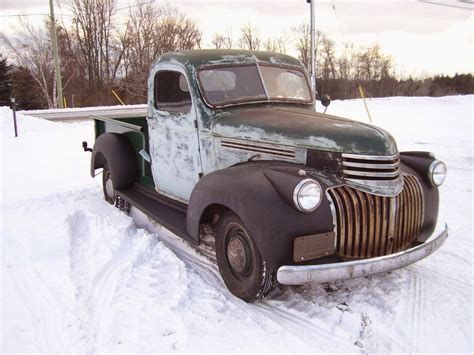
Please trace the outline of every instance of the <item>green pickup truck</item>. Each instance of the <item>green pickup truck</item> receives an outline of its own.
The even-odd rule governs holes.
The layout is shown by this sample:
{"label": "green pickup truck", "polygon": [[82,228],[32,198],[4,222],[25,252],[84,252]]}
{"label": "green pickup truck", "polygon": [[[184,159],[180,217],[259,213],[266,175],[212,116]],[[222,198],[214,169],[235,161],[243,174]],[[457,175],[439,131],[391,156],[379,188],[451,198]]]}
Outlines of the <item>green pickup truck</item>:
{"label": "green pickup truck", "polygon": [[91,152],[91,176],[102,171],[104,197],[107,201],[124,210],[132,206],[184,239],[196,245],[202,244],[201,225],[207,224],[215,230],[215,251],[218,267],[228,289],[239,298],[251,302],[265,298],[277,283],[291,285],[327,281],[371,275],[403,267],[427,256],[440,247],[447,238],[447,228],[434,236],[439,204],[438,189],[446,177],[446,165],[428,152],[399,152],[392,136],[384,130],[375,126],[316,112],[308,74],[300,61],[287,55],[267,52],[235,50],[197,50],[167,53],[159,57],[151,68],[148,84],[148,115],[143,117],[109,118],[95,117],[95,144],[91,150],[84,141],[83,148]]}

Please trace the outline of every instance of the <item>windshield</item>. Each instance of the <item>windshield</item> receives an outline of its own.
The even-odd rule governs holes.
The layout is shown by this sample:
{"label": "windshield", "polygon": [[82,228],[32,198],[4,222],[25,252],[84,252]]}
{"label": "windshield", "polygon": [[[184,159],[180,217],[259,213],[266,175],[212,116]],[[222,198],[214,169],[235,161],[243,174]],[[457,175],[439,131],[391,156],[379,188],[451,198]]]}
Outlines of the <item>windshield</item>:
{"label": "windshield", "polygon": [[202,69],[198,73],[201,88],[206,101],[210,105],[215,107],[235,104],[268,101],[289,101],[307,103],[312,101],[310,91],[305,73],[300,70],[277,66],[263,65],[258,65],[246,65],[219,67],[213,67]]}

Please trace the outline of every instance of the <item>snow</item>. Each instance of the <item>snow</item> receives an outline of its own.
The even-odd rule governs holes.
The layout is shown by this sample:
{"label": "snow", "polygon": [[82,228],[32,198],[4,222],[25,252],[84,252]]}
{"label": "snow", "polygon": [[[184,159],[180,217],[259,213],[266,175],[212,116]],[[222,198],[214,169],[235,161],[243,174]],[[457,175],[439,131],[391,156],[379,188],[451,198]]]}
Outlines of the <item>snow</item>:
{"label": "snow", "polygon": [[[1,192],[0,230],[1,240],[1,352],[239,352],[473,352],[473,196],[473,96],[438,98],[392,98],[367,100],[374,122],[393,134],[402,150],[430,150],[447,163],[449,176],[441,189],[440,225],[448,222],[450,236],[444,246],[429,258],[403,269],[382,275],[325,284],[296,287],[279,287],[270,299],[257,304],[248,304],[234,297],[226,290],[214,262],[163,228],[146,220],[141,214],[132,213],[136,221],[103,201],[99,177],[93,180],[89,174],[90,154],[82,152],[81,141],[93,142],[92,122],[54,123],[18,114],[19,137],[14,139],[11,112],[8,108],[0,108],[1,154],[0,188]],[[327,113],[368,121],[361,100],[333,101]]]}
{"label": "snow", "polygon": [[[80,107],[74,108],[68,107],[70,108],[56,109],[44,109],[36,110],[20,111],[20,113],[24,113],[28,115],[34,115],[36,112],[39,116],[44,113],[67,113],[76,112],[91,111],[92,107]],[[129,105],[121,106],[117,105],[109,106],[100,106],[94,107],[97,110],[120,110],[124,108],[135,109],[146,109],[148,105],[142,104],[138,104],[134,105]]]}

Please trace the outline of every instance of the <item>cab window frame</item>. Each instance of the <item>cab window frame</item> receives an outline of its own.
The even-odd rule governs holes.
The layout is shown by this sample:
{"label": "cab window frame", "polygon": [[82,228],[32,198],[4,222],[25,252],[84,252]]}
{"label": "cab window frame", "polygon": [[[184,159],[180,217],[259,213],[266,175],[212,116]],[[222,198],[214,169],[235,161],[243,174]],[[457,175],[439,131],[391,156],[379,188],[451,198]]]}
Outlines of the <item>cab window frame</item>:
{"label": "cab window frame", "polygon": [[[188,115],[192,110],[192,101],[193,103],[191,92],[189,86],[189,81],[186,75],[182,72],[178,70],[168,69],[161,69],[154,74],[153,83],[153,106],[156,110],[166,112],[172,115]],[[167,101],[162,101],[158,100],[159,96],[159,91],[162,86],[166,88],[172,88],[175,92],[176,98],[178,92],[182,99],[183,100]],[[177,75],[177,80],[173,81],[174,86],[164,84],[159,84],[160,80],[172,80],[170,79],[164,79],[159,76],[164,74],[165,75],[169,74]],[[181,88],[180,81],[180,77],[184,77],[188,90],[184,92]]]}

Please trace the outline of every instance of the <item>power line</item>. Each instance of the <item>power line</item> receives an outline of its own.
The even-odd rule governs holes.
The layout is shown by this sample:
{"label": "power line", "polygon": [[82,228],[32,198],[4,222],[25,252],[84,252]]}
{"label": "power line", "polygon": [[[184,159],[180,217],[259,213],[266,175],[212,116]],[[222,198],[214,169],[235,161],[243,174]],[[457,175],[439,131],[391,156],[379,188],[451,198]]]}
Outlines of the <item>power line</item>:
{"label": "power line", "polygon": [[[4,15],[0,15],[1,18],[8,17],[20,17],[37,16],[48,16],[51,14],[45,13],[38,13],[36,14],[20,14]],[[61,16],[63,15],[61,14],[60,14]]]}
{"label": "power line", "polygon": [[[461,9],[466,10],[474,10],[474,7],[468,7],[452,4],[445,3],[432,1],[428,0],[417,0],[420,2],[433,5],[445,6],[446,7]],[[466,0],[458,0],[458,2],[470,5],[473,5],[474,3],[472,1]]]}
{"label": "power line", "polygon": [[[47,13],[35,13],[33,14],[16,14],[4,15],[0,15],[0,18],[9,17],[20,17],[39,16],[48,16],[51,14]],[[114,11],[120,11],[145,5],[154,3],[154,0],[150,1],[134,5],[127,6],[114,9]],[[58,14],[61,16],[73,16],[73,14]]]}
{"label": "power line", "polygon": [[345,33],[342,26],[341,21],[340,21],[337,13],[336,8],[335,0],[332,0],[331,3],[332,6],[331,6],[335,16],[338,26],[339,30],[342,35],[343,40],[345,41]]}
{"label": "power line", "polygon": [[121,10],[133,8],[145,5],[154,3],[155,0],[151,0],[151,1],[146,2],[128,6],[115,9],[115,11],[121,11]]}

